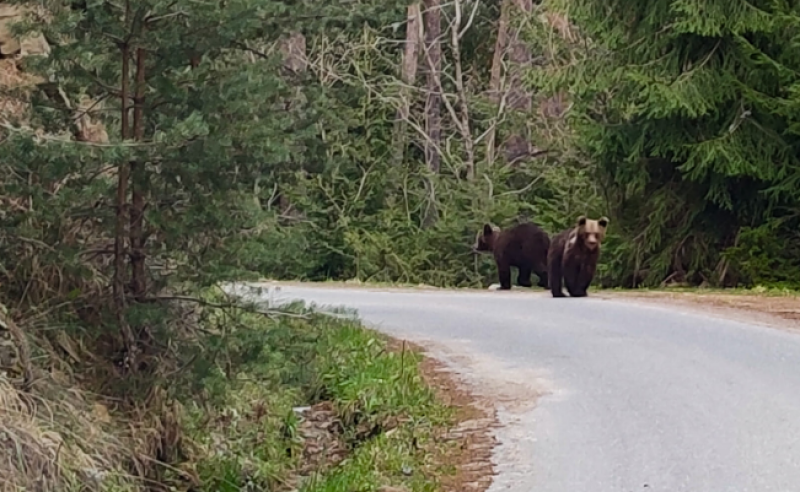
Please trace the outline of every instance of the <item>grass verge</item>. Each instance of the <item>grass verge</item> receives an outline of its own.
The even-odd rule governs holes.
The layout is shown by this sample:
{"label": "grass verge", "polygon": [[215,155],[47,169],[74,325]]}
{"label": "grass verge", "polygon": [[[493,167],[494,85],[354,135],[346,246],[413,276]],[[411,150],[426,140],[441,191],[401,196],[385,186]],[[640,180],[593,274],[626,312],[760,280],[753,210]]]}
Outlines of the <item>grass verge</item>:
{"label": "grass verge", "polygon": [[[418,350],[362,327],[357,321],[323,315],[296,304],[283,311],[265,315],[241,309],[204,309],[188,323],[187,338],[172,341],[174,360],[143,397],[131,396],[136,408],[127,410],[114,404],[113,398],[82,389],[80,379],[63,373],[67,364],[37,367],[37,386],[29,393],[21,392],[0,371],[0,440],[4,441],[0,455],[0,490],[78,490],[119,491],[170,490],[200,492],[252,491],[353,492],[486,490],[492,467],[476,476],[475,459],[487,462],[493,443],[488,436],[489,428],[460,425],[474,417],[464,410],[471,404]],[[225,305],[222,293],[205,294],[204,301]],[[40,352],[44,339],[36,341]]]}
{"label": "grass verge", "polygon": [[451,473],[443,456],[458,443],[441,438],[457,419],[454,407],[442,403],[420,372],[421,353],[392,345],[388,338],[366,329],[354,321],[317,314],[296,303],[287,313],[269,317],[249,312],[221,313],[210,322],[214,327],[205,348],[217,346],[220,350],[187,355],[192,360],[194,380],[186,382],[184,395],[187,437],[196,456],[176,468],[186,470],[197,491],[290,490],[325,492],[377,491],[387,486],[417,492],[439,490],[441,475]]}

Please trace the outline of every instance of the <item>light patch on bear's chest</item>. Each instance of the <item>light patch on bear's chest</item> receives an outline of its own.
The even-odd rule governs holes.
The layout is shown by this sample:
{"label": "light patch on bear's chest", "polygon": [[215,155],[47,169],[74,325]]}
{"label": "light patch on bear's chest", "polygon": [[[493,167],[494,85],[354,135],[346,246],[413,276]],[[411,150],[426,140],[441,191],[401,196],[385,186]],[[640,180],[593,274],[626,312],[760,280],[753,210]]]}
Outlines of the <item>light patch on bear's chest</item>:
{"label": "light patch on bear's chest", "polygon": [[566,244],[566,248],[565,248],[567,251],[575,247],[577,243],[577,235],[573,231],[569,236]]}

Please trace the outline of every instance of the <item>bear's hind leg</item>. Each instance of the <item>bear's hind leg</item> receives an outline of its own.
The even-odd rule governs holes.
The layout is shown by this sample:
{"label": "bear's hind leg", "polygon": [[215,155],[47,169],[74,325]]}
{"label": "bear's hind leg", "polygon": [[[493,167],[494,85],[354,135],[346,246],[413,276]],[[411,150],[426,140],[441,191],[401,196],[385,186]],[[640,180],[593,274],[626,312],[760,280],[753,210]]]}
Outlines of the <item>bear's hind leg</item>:
{"label": "bear's hind leg", "polygon": [[531,281],[531,269],[527,267],[518,267],[518,273],[517,284],[521,287],[525,287],[529,288],[533,285]]}
{"label": "bear's hind leg", "polygon": [[546,264],[542,265],[538,265],[533,269],[533,273],[537,275],[539,279],[537,285],[542,288],[547,289],[548,287],[548,278],[547,265]]}

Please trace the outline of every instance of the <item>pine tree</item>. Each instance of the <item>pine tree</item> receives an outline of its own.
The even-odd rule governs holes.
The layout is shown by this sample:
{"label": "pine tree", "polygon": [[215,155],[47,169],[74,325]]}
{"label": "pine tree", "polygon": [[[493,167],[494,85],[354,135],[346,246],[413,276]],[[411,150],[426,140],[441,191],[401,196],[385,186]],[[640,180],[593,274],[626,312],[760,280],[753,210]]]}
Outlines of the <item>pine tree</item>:
{"label": "pine tree", "polygon": [[[135,368],[136,353],[155,333],[167,290],[177,294],[247,274],[245,266],[259,253],[249,239],[264,214],[258,182],[303,169],[307,162],[324,162],[326,152],[319,125],[335,126],[341,114],[326,89],[284,65],[279,40],[305,35],[337,36],[338,32],[357,30],[383,6],[375,2],[348,6],[271,0],[238,0],[220,3],[156,0],[81,2],[50,0],[42,5],[52,18],[35,26],[42,29],[52,48],[51,56],[27,62],[27,71],[40,73],[46,80],[36,94],[26,125],[4,128],[3,157],[11,172],[1,186],[8,195],[29,197],[32,207],[3,215],[3,227],[16,227],[8,252],[23,238],[49,247],[50,268],[72,267],[62,298],[51,291],[51,304],[68,298],[84,306],[79,312],[113,313],[120,330],[125,369]],[[109,142],[80,142],[69,135],[78,101],[88,98],[96,102],[88,111],[107,125]],[[24,276],[9,276],[10,290],[23,298],[30,289]],[[14,268],[13,255],[7,255],[7,273]],[[98,289],[107,279],[112,295]]]}

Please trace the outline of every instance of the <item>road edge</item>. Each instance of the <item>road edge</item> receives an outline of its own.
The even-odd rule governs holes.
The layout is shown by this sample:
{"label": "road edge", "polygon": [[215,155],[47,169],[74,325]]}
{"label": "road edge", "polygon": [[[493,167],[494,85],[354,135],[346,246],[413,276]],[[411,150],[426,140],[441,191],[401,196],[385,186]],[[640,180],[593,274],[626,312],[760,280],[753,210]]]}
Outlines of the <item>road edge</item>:
{"label": "road edge", "polygon": [[458,376],[458,372],[443,361],[432,355],[429,350],[414,342],[382,334],[388,341],[388,347],[395,352],[405,350],[415,352],[421,356],[419,367],[420,373],[427,385],[433,389],[438,400],[455,410],[455,423],[438,437],[438,441],[445,446],[437,446],[432,450],[434,465],[438,470],[453,469],[453,474],[439,472],[437,476],[443,492],[485,492],[492,484],[497,473],[492,458],[499,444],[494,432],[501,424],[495,407],[489,399],[478,396],[475,389]]}
{"label": "road edge", "polygon": [[607,292],[599,291],[592,296],[598,299],[636,304],[658,308],[678,308],[684,313],[693,315],[746,323],[800,334],[800,323],[796,320],[786,318],[777,313],[767,312],[746,307],[716,304],[708,301],[704,294],[694,294],[698,297],[690,295],[678,297],[668,292],[645,293],[633,292]]}
{"label": "road edge", "polygon": [[[654,307],[675,307],[688,314],[749,323],[762,326],[794,332],[800,332],[800,321],[777,314],[740,306],[710,302],[707,298],[711,296],[736,298],[735,294],[713,293],[695,293],[679,296],[672,292],[631,290],[625,291],[617,291],[605,289],[592,289],[589,294],[589,298],[630,303]],[[339,289],[355,289],[376,292],[386,292],[417,293],[429,291],[447,292],[474,295],[549,297],[549,292],[539,289],[524,289],[514,288],[510,291],[493,291],[488,289],[460,288],[448,289],[425,285],[415,286],[400,286],[374,285],[367,282],[324,282],[280,281],[265,279],[250,284],[266,287],[278,287],[285,286]],[[796,314],[800,313],[800,299]]]}

